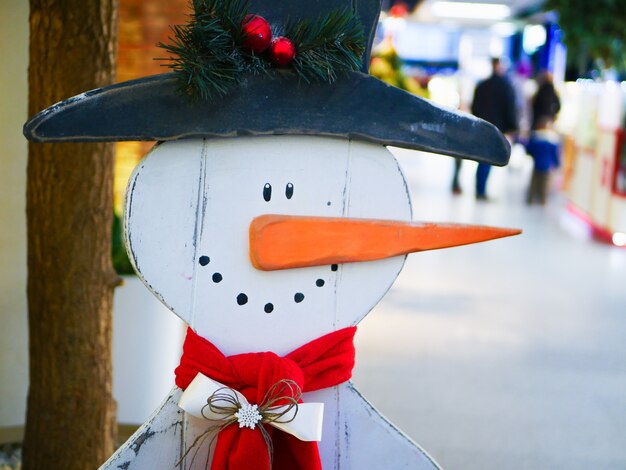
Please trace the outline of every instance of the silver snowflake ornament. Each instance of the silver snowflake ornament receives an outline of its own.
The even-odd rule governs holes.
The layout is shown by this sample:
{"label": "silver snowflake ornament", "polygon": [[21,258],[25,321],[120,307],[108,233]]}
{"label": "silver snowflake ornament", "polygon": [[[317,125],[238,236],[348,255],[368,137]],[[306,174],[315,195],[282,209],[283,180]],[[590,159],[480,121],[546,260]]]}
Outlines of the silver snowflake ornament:
{"label": "silver snowflake ornament", "polygon": [[243,404],[239,409],[234,415],[237,419],[239,423],[239,428],[247,427],[254,430],[257,424],[261,421],[263,417],[258,411],[258,405]]}

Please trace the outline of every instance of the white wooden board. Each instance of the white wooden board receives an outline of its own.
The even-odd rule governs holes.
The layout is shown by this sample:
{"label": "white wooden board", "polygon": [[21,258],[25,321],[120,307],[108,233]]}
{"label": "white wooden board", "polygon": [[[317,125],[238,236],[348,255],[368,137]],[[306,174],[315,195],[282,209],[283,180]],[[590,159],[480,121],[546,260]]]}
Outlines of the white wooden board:
{"label": "white wooden board", "polygon": [[[256,270],[250,263],[248,253],[248,227],[254,217],[264,214],[276,214],[411,220],[410,199],[403,176],[393,156],[381,145],[318,137],[287,136],[167,142],[156,147],[138,167],[129,184],[126,213],[127,244],[140,277],[169,308],[227,355],[270,350],[282,355],[326,333],[358,323],[384,295],[403,266],[404,256],[380,261],[267,272]],[[383,419],[349,384],[310,394],[325,402],[324,435],[320,447],[324,468],[437,468],[430,457]],[[185,416],[183,434],[154,433],[149,440],[176,439],[179,449],[171,451],[178,456],[206,424]],[[115,468],[121,461],[128,468],[167,468],[171,459],[162,457],[162,450],[153,458],[124,460],[116,456],[102,468]],[[180,429],[180,411],[166,404],[152,420],[159,429],[169,420],[170,429]],[[133,438],[117,454],[128,457]],[[151,447],[143,444],[138,454],[148,453]],[[204,468],[199,455],[192,467]]]}

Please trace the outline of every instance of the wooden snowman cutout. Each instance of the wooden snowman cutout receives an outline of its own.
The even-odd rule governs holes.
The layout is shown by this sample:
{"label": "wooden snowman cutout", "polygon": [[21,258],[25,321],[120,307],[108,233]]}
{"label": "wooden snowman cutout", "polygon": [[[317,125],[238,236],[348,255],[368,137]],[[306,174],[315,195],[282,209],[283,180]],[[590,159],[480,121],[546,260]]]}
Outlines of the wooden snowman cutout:
{"label": "wooden snowman cutout", "polygon": [[[506,164],[509,147],[494,127],[480,120],[438,108],[359,72],[348,72],[333,83],[305,85],[282,70],[273,74],[252,77],[227,96],[207,102],[192,102],[179,95],[171,73],[129,82],[84,94],[48,108],[26,124],[25,134],[34,141],[161,140],[135,170],[128,184],[125,217],[127,247],[137,273],[149,289],[198,336],[211,343],[225,357],[268,351],[281,358],[320,338],[351,329],[378,303],[402,269],[406,253],[481,241],[514,233],[501,229],[411,223],[411,201],[402,171],[385,144],[434,151],[496,164]],[[272,430],[278,448],[264,438],[265,450],[278,468],[291,468],[278,443],[283,432],[303,442],[318,440],[321,468],[385,469],[390,468],[433,469],[439,466],[418,446],[382,417],[347,380],[309,392],[303,383],[301,404],[289,411],[297,420]],[[197,412],[219,392],[239,396],[239,391],[199,372],[185,391],[176,386],[152,416],[101,468],[107,469],[210,468],[222,433],[259,433],[266,420],[246,421],[230,412],[206,420]],[[273,21],[290,16],[314,17],[340,4],[330,0],[318,4],[251,1],[251,10]],[[380,4],[373,0],[354,6],[362,21],[369,26],[369,45]],[[267,468],[267,461],[236,466],[236,458],[220,468]],[[218,384],[210,393],[203,389],[205,378]],[[237,402],[238,414],[257,404]],[[228,421],[230,429],[210,426]]]}

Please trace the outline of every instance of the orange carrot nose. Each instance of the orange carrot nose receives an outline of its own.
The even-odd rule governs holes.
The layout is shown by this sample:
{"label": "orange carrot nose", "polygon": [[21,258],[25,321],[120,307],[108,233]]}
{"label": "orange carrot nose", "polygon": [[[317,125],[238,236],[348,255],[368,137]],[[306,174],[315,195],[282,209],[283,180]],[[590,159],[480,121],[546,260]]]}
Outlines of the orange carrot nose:
{"label": "orange carrot nose", "polygon": [[468,225],[452,224],[417,223],[382,220],[275,215],[263,215],[254,219],[250,226],[250,255],[252,264],[258,269],[267,271],[343,263],[377,260],[410,253],[475,243],[520,234],[521,230]]}

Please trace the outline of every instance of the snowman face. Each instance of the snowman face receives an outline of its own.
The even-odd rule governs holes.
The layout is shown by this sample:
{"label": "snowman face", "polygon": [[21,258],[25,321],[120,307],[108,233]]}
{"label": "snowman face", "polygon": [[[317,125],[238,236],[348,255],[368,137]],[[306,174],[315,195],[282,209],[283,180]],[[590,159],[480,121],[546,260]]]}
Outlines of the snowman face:
{"label": "snowman face", "polygon": [[361,263],[330,265],[267,272],[254,269],[249,258],[249,228],[253,218],[266,214],[411,220],[410,202],[404,179],[393,156],[382,146],[318,137],[288,136],[168,142],[157,146],[138,167],[129,184],[126,215],[127,244],[138,272],[150,289],[174,312],[227,354],[271,349],[280,354],[331,331],[357,323],[383,296],[401,269],[404,257]]}

